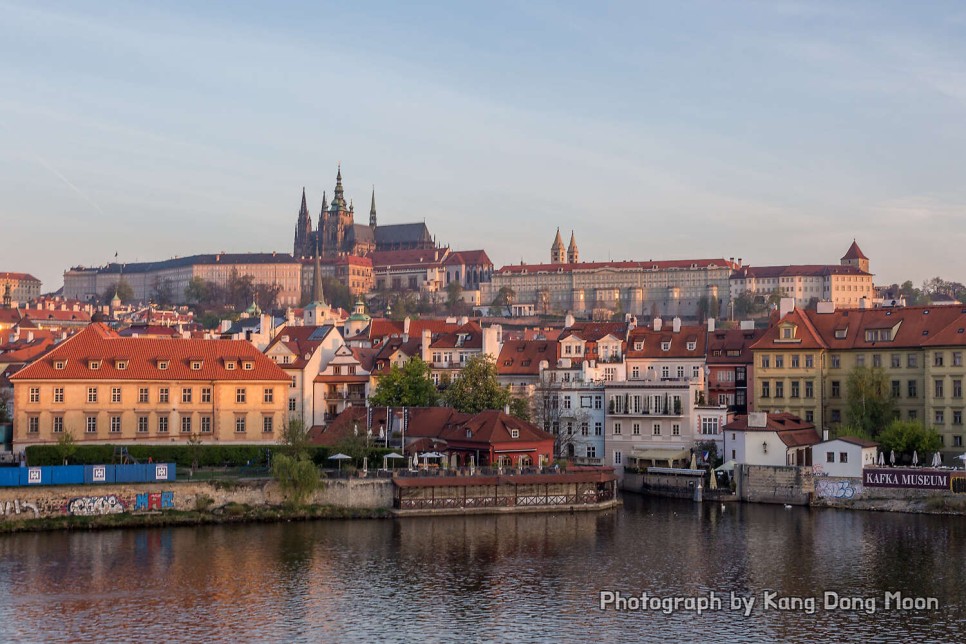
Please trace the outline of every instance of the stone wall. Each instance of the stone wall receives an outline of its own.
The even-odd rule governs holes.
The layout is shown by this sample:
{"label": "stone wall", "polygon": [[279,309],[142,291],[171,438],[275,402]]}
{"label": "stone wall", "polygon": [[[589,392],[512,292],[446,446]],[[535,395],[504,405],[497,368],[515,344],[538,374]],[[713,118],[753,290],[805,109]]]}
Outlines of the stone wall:
{"label": "stone wall", "polygon": [[814,478],[815,495],[814,505],[833,507],[844,507],[864,509],[890,509],[905,510],[904,503],[911,503],[913,509],[919,503],[929,499],[955,499],[966,498],[964,494],[957,494],[949,490],[901,488],[872,487],[864,486],[862,477],[830,477],[820,476]]}
{"label": "stone wall", "polygon": [[787,504],[792,505],[808,505],[814,490],[812,468],[788,466],[763,466],[742,464],[735,467],[737,494],[740,500],[750,502]]}
{"label": "stone wall", "polygon": [[[231,503],[254,506],[283,504],[284,499],[276,483],[268,480],[238,482],[185,482],[137,484],[113,484],[101,485],[0,488],[0,521],[71,515],[111,514],[129,512],[176,510],[189,511],[200,507],[215,508]],[[391,480],[372,480],[350,479],[325,481],[325,487],[314,495],[312,503],[350,508],[391,508],[393,499]]]}

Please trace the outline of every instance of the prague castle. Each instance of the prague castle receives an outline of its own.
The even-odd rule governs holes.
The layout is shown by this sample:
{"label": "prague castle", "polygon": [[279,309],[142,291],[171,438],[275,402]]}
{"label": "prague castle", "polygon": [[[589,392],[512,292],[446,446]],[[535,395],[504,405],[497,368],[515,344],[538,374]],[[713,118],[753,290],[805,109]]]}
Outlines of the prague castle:
{"label": "prague castle", "polygon": [[353,202],[345,199],[340,166],[336,179],[336,184],[332,200],[329,204],[324,193],[317,226],[313,229],[312,217],[309,212],[304,187],[295,231],[293,255],[297,258],[314,256],[318,252],[322,257],[365,256],[374,251],[413,250],[433,249],[436,243],[424,222],[384,225],[378,226],[374,190],[372,194],[368,225],[355,223]]}

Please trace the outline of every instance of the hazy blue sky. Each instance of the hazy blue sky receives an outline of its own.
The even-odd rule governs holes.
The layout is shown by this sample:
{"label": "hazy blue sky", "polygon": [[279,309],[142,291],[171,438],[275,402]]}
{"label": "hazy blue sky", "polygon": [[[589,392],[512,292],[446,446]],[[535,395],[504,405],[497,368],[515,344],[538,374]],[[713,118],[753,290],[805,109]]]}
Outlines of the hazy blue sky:
{"label": "hazy blue sky", "polygon": [[362,221],[367,221],[370,185],[375,184],[381,223],[426,220],[437,239],[459,249],[484,247],[496,264],[546,261],[555,229],[576,233],[583,260],[740,257],[753,264],[837,262],[855,236],[871,261],[878,283],[935,276],[966,282],[966,5],[959,2],[535,2],[163,2],[0,2],[0,270],[30,271],[56,289],[66,266],[106,263],[119,250],[121,261],[151,260],[201,252],[290,250],[302,185],[317,216],[323,190],[332,191],[338,162]]}

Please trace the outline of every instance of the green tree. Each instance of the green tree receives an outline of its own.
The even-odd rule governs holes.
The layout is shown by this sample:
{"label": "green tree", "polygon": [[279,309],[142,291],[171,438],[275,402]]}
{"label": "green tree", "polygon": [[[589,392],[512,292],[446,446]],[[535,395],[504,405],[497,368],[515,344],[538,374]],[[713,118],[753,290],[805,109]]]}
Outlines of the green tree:
{"label": "green tree", "polygon": [[130,303],[133,299],[133,287],[122,277],[117,281],[106,288],[101,299],[105,304],[109,304],[116,294],[123,303]]}
{"label": "green tree", "polygon": [[73,432],[68,429],[59,436],[56,445],[56,450],[60,459],[66,466],[70,459],[76,454],[78,447],[74,439]]}
{"label": "green tree", "polygon": [[279,450],[283,453],[296,458],[308,458],[311,444],[309,437],[309,430],[300,418],[290,418],[282,429],[278,442]]}
{"label": "green tree", "polygon": [[883,369],[860,366],[854,368],[849,372],[846,382],[847,393],[846,408],[846,423],[872,437],[876,437],[893,418],[894,401]]}
{"label": "green tree", "polygon": [[529,422],[531,421],[530,402],[525,398],[513,396],[510,401],[510,414],[513,416],[525,421]]}
{"label": "green tree", "polygon": [[705,294],[699,297],[697,301],[697,316],[699,323],[704,323],[709,317],[717,317],[719,305],[718,299]]}
{"label": "green tree", "polygon": [[12,395],[11,390],[7,389],[0,389],[0,422],[10,422],[10,414],[9,412]]}
{"label": "green tree", "polygon": [[512,311],[511,306],[516,297],[515,291],[510,286],[504,286],[499,289],[492,303],[492,307],[497,307],[501,311],[500,315],[511,315]]}
{"label": "green tree", "polygon": [[303,422],[297,419],[290,419],[282,431],[279,442],[279,451],[272,459],[272,474],[282,490],[288,502],[293,505],[301,505],[317,490],[322,486],[319,469],[310,458],[308,431]]}
{"label": "green tree", "polygon": [[438,402],[438,392],[430,377],[430,370],[429,365],[417,357],[413,357],[401,367],[393,365],[387,374],[379,378],[376,389],[370,397],[371,404],[377,406],[387,406],[398,407],[402,406],[419,407],[426,407],[435,406]]}
{"label": "green tree", "polygon": [[938,451],[942,448],[942,439],[934,429],[926,428],[918,422],[894,420],[881,432],[877,439],[883,451],[887,453],[893,451],[897,454],[911,455],[913,451],[917,451],[921,460],[925,459],[926,454]]}
{"label": "green tree", "polygon": [[172,281],[167,278],[156,277],[153,283],[152,288],[151,299],[160,306],[170,305],[174,303],[174,291]]}
{"label": "green tree", "polygon": [[209,299],[210,295],[207,282],[199,276],[195,276],[189,282],[185,288],[184,295],[186,302],[197,305],[205,303],[209,303]]}
{"label": "green tree", "polygon": [[452,381],[444,395],[448,405],[462,412],[475,413],[485,410],[501,410],[512,401],[509,387],[501,385],[498,381],[497,367],[493,358],[485,354],[479,354],[467,360],[460,372]]}

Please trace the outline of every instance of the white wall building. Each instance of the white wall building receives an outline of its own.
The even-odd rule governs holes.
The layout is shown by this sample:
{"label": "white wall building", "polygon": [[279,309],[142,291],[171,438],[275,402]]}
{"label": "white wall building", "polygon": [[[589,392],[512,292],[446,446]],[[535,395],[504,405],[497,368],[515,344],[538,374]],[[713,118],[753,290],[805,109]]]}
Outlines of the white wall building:
{"label": "white wall building", "polygon": [[861,477],[863,467],[875,467],[878,449],[878,443],[853,437],[841,437],[816,444],[813,448],[813,466],[817,473],[821,467],[821,473],[828,476],[845,477]]}

